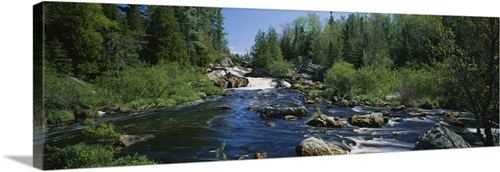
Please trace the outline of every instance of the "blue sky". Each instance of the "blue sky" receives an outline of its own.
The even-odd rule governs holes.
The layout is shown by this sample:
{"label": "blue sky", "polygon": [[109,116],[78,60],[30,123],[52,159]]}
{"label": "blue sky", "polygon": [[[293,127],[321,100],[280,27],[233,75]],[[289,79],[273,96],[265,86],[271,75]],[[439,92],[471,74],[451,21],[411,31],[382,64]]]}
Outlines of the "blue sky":
{"label": "blue sky", "polygon": [[[326,20],[330,17],[330,11],[312,11],[290,10],[279,10],[257,9],[228,8],[223,8],[222,12],[225,18],[224,23],[225,31],[229,34],[225,36],[229,42],[228,47],[232,53],[243,53],[251,50],[251,47],[254,43],[254,39],[259,29],[266,31],[271,26],[275,28],[280,34],[281,30],[280,25],[287,22],[291,22],[295,19],[301,16],[306,16],[308,12],[313,12],[317,14],[324,25]],[[333,15],[335,19],[340,18],[341,15],[347,16],[347,13],[335,13],[334,11]]]}

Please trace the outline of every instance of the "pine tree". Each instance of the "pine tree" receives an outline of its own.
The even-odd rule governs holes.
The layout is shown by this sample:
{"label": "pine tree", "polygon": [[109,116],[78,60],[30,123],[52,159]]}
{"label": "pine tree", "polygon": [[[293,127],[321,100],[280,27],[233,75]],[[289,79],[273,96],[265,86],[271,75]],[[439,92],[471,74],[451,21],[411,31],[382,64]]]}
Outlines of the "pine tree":
{"label": "pine tree", "polygon": [[61,48],[66,52],[72,63],[72,73],[79,77],[92,79],[98,75],[103,63],[99,63],[105,53],[105,50],[103,46],[104,42],[103,34],[105,34],[109,31],[117,28],[118,24],[108,19],[104,14],[100,4],[72,3],[54,3],[50,2],[45,4],[46,11],[45,22],[46,24],[45,31],[46,36],[48,43],[57,39],[61,44]]}
{"label": "pine tree", "polygon": [[147,62],[151,64],[157,64],[160,62],[178,62],[182,64],[187,64],[189,59],[187,53],[185,41],[183,38],[179,29],[179,25],[176,20],[172,7],[164,6],[156,6],[154,7],[150,7],[151,16],[151,20],[149,26],[146,31],[147,37],[147,43],[146,47],[143,51],[142,58]]}

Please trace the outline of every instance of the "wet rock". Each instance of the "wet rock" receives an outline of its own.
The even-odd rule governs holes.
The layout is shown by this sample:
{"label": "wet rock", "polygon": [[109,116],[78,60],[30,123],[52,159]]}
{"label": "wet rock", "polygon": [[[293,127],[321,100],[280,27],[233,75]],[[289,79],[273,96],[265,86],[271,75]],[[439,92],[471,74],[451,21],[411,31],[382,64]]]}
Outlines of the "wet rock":
{"label": "wet rock", "polygon": [[425,112],[409,112],[411,113],[407,113],[413,116],[420,117],[426,117],[427,115],[427,113]]}
{"label": "wet rock", "polygon": [[331,98],[330,96],[330,101],[335,102],[339,102],[340,100],[341,99],[337,96],[332,96]]}
{"label": "wet rock", "polygon": [[394,137],[402,137],[404,134],[401,132],[394,132],[392,133]]}
{"label": "wet rock", "polygon": [[207,99],[208,97],[205,93],[199,92],[198,95],[201,99]]}
{"label": "wet rock", "polygon": [[296,148],[296,153],[300,156],[312,156],[333,155],[339,155],[345,154],[349,153],[345,150],[336,145],[331,143],[327,143],[322,140],[312,137],[310,137],[300,142],[298,146]]}
{"label": "wet rock", "polygon": [[221,77],[217,77],[219,78],[212,79],[215,83],[218,86],[222,88],[235,88],[244,87],[248,85],[249,81],[247,78],[234,75],[230,73],[229,73]]}
{"label": "wet rock", "polygon": [[256,154],[255,152],[254,159],[263,159],[267,158],[267,153],[265,152],[257,152]]}
{"label": "wet rock", "polygon": [[299,119],[295,116],[291,115],[286,115],[284,118],[284,119],[289,121],[293,121]]}
{"label": "wet rock", "polygon": [[438,123],[433,125],[429,130],[419,136],[419,140],[417,142],[415,146],[412,150],[425,150],[440,149],[463,148],[470,148],[471,146],[459,135],[451,131],[447,128]]}
{"label": "wet rock", "polygon": [[404,111],[413,116],[420,117],[426,117],[427,115],[428,114],[420,109],[413,109],[409,108],[411,109],[407,109]]}
{"label": "wet rock", "polygon": [[386,110],[385,110],[381,112],[383,115],[384,116],[390,116],[390,112]]}
{"label": "wet rock", "polygon": [[228,111],[232,109],[229,105],[220,105],[213,108],[214,109],[219,110],[223,110]]}
{"label": "wet rock", "polygon": [[119,142],[125,146],[129,146],[135,144],[139,142],[143,142],[151,139],[154,138],[154,135],[148,134],[146,135],[121,135],[119,139]]}
{"label": "wet rock", "polygon": [[292,86],[290,83],[284,80],[281,80],[278,85],[279,87],[286,88],[291,88]]}
{"label": "wet rock", "polygon": [[402,111],[406,109],[407,108],[403,105],[399,105],[401,106],[396,106],[390,109],[393,111]]}
{"label": "wet rock", "polygon": [[452,125],[460,127],[465,127],[465,124],[458,119],[459,115],[459,113],[457,112],[446,112],[444,115],[445,118],[447,122],[448,122]]}
{"label": "wet rock", "polygon": [[390,120],[390,121],[397,122],[402,122],[405,120],[402,118],[393,118],[391,119]]}
{"label": "wet rock", "polygon": [[371,113],[373,114],[359,115],[354,115],[348,118],[348,123],[350,123],[352,125],[360,127],[382,127],[384,124],[384,119],[382,113]]}
{"label": "wet rock", "polygon": [[261,108],[254,106],[249,107],[247,110],[252,111],[259,111],[260,109]]}
{"label": "wet rock", "polygon": [[316,102],[313,100],[307,100],[303,103],[308,104],[314,104]]}
{"label": "wet rock", "polygon": [[265,118],[283,118],[288,115],[291,115],[297,117],[303,117],[308,116],[309,112],[309,111],[305,106],[301,106],[299,107],[266,107],[262,109],[259,110],[259,113],[261,113],[261,116]]}
{"label": "wet rock", "polygon": [[327,88],[326,84],[318,84],[317,87],[319,90],[326,90]]}
{"label": "wet rock", "polygon": [[238,160],[242,160],[248,157],[250,155],[240,155],[238,159]]}
{"label": "wet rock", "polygon": [[344,126],[343,122],[338,118],[336,117],[330,117],[326,115],[322,114],[320,115],[311,117],[306,123],[306,125],[317,127],[324,127],[339,128],[343,128]]}
{"label": "wet rock", "polygon": [[269,122],[264,125],[271,127],[275,127],[276,124],[273,122]]}
{"label": "wet rock", "polygon": [[224,77],[225,74],[224,74],[217,70],[212,70],[212,71],[206,74],[206,75],[210,80],[214,80],[218,78]]}
{"label": "wet rock", "polygon": [[223,60],[219,62],[220,66],[226,67],[230,67],[235,65],[232,60],[231,58],[227,58],[223,59]]}
{"label": "wet rock", "polygon": [[340,101],[336,104],[341,107],[345,107],[354,108],[357,104],[357,102],[358,101],[354,100],[349,101],[344,99]]}

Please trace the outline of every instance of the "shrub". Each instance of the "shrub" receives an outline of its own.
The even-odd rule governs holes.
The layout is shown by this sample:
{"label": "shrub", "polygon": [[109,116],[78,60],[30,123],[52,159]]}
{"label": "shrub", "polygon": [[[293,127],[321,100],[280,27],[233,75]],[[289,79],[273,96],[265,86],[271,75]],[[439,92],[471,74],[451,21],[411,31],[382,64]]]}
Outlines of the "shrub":
{"label": "shrub", "polygon": [[398,85],[398,81],[397,81],[394,73],[388,67],[380,66],[366,66],[359,69],[356,73],[354,81],[354,91],[355,96],[360,95],[370,95],[370,96],[382,98],[391,93]]}
{"label": "shrub", "polygon": [[63,76],[59,76],[49,70],[45,70],[48,71],[44,73],[44,106],[48,111],[52,110],[65,109],[75,109],[83,107],[88,108],[94,108],[104,104],[104,100],[97,89],[94,85],[85,82],[79,79],[73,77]]}
{"label": "shrub", "polygon": [[338,95],[342,97],[346,97],[350,95],[352,96],[351,91],[353,87],[356,70],[354,69],[352,64],[343,61],[339,61],[334,64],[333,65],[327,72],[327,74],[325,78],[325,82],[327,86],[331,89],[333,93]]}
{"label": "shrub", "polygon": [[290,78],[293,74],[294,73],[293,68],[293,64],[288,62],[284,60],[277,60],[269,64],[268,64],[266,68],[268,69],[273,77],[282,78]]}
{"label": "shrub", "polygon": [[129,105],[137,108],[147,103],[154,103],[154,100],[161,99],[165,100],[172,99],[177,103],[180,103],[199,99],[198,92],[204,92],[207,94],[222,94],[223,90],[215,86],[212,81],[208,80],[205,76],[198,72],[193,68],[182,67],[176,63],[167,63],[145,68],[132,68],[121,72],[117,75],[113,73],[107,73],[103,76],[99,77],[97,83],[106,90],[106,97],[110,105],[111,104],[125,104],[130,103]]}
{"label": "shrub", "polygon": [[79,168],[104,167],[117,166],[142,165],[157,164],[153,161],[149,160],[146,156],[142,155],[135,154],[132,156],[129,155],[115,159],[114,157],[121,149],[120,147],[116,147],[100,145],[96,145],[76,144],[64,148],[52,147],[48,146],[48,150],[55,151],[48,159],[51,162],[56,166],[53,168],[64,168],[62,169]]}
{"label": "shrub", "polygon": [[55,164],[56,168],[63,168],[67,169],[72,168],[78,168],[101,167],[110,166],[112,163],[114,154],[120,151],[120,148],[115,148],[111,146],[95,145],[76,144],[64,148],[52,147],[48,147],[48,149],[56,152],[49,157],[50,161]]}
{"label": "shrub", "polygon": [[396,88],[397,92],[401,95],[401,99],[402,103],[407,104],[423,103],[427,103],[435,105],[439,105],[440,103],[436,101],[441,99],[441,95],[443,95],[445,86],[441,86],[439,81],[439,77],[432,72],[431,70],[421,69],[416,70],[412,69],[402,69],[399,71],[401,84],[399,88]]}
{"label": "shrub", "polygon": [[120,135],[120,134],[115,132],[114,127],[114,125],[112,124],[101,123],[101,124],[97,126],[95,121],[91,119],[86,119],[84,122],[83,136],[91,141],[95,141],[107,143],[112,143],[119,139]]}
{"label": "shrub", "polygon": [[146,156],[142,155],[138,155],[137,153],[132,156],[128,155],[124,157],[121,157],[117,159],[112,162],[111,166],[125,166],[142,165],[149,165],[156,164],[156,162],[149,160]]}
{"label": "shrub", "polygon": [[75,119],[74,113],[68,110],[52,110],[47,112],[47,122],[50,124],[54,124],[69,123],[73,123]]}

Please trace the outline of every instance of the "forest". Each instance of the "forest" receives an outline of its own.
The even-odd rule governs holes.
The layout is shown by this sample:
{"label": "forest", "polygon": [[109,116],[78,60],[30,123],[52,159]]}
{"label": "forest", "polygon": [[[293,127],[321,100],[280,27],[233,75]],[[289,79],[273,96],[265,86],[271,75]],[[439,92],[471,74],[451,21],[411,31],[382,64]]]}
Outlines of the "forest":
{"label": "forest", "polygon": [[[481,121],[477,129],[478,134],[481,127],[489,128],[490,121],[498,123],[499,97],[498,93],[499,63],[499,18],[477,17],[389,14],[374,14],[352,13],[335,20],[332,13],[328,21],[322,22],[317,14],[311,13],[290,22],[281,24],[281,33],[271,26],[267,31],[259,30],[255,37],[255,43],[250,53],[242,55],[235,55],[235,59],[253,61],[256,68],[264,68],[271,71],[278,71],[276,77],[292,77],[294,64],[301,64],[308,59],[308,63],[317,64],[327,68],[324,81],[328,89],[314,91],[313,96],[329,98],[335,96],[358,100],[367,100],[373,103],[387,101],[387,96],[396,94],[397,98],[394,103],[412,107],[416,106],[467,110],[475,113],[477,121]],[[493,145],[491,133],[486,135],[487,145]]]}
{"label": "forest", "polygon": [[[86,125],[83,134],[92,140],[98,140],[97,144],[77,144],[65,148],[51,147],[46,148],[54,153],[54,162],[70,158],[61,168],[149,164],[156,163],[140,155],[115,158],[120,149],[110,146],[110,140],[116,140],[118,136],[112,124],[95,125],[94,119],[100,117],[102,110],[126,114],[138,110],[163,107],[173,107],[180,104],[200,100],[200,92],[209,96],[221,96],[226,92],[205,76],[207,68],[227,58],[252,68],[270,71],[271,77],[289,79],[297,72],[297,65],[317,65],[323,70],[325,89],[314,88],[309,93],[313,97],[350,99],[375,103],[388,102],[395,106],[399,105],[454,109],[469,111],[475,115],[478,134],[484,129],[484,146],[498,145],[498,137],[491,133],[491,122],[498,122],[499,106],[499,19],[491,17],[476,17],[354,13],[335,19],[332,14],[329,19],[323,21],[315,12],[280,25],[282,27],[256,31],[255,43],[247,54],[233,54],[229,51],[221,8],[71,3],[58,3],[46,2],[41,6],[36,6],[34,10],[43,13],[41,20],[34,20],[34,130],[45,130],[52,126],[80,123]],[[84,155],[71,159],[80,150],[89,150],[90,154],[101,155],[97,158]],[[293,88],[304,88],[299,83]]]}

